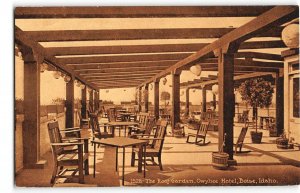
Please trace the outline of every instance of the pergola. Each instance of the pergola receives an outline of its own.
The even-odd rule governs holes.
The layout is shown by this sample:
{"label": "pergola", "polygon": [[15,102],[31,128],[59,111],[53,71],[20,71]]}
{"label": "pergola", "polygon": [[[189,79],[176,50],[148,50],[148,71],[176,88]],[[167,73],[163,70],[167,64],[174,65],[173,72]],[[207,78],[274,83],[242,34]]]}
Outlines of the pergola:
{"label": "pergola", "polygon": [[[283,61],[279,52],[287,48],[281,40],[281,32],[285,24],[298,18],[298,6],[293,6],[232,6],[208,7],[60,7],[19,7],[15,9],[15,42],[22,53],[24,64],[24,91],[25,116],[24,159],[27,167],[36,167],[39,163],[39,103],[40,64],[44,62],[52,65],[71,76],[71,81],[67,83],[66,96],[67,103],[66,126],[72,128],[74,116],[74,80],[76,79],[95,91],[94,98],[99,99],[99,89],[135,87],[139,90],[143,88],[147,90],[150,83],[154,83],[154,116],[159,117],[159,87],[160,79],[171,74],[172,78],[172,122],[174,126],[180,119],[180,87],[191,88],[204,88],[215,83],[219,84],[219,148],[230,154],[230,160],[233,160],[234,81],[259,76],[272,76],[276,78],[277,94],[276,98],[277,106],[276,116],[283,117],[283,79],[282,75]],[[218,71],[218,76],[212,76],[191,82],[180,83],[180,73],[196,64],[200,64],[203,71]],[[148,96],[145,96],[145,111],[148,111]],[[277,128],[283,128],[282,119],[278,119]],[[82,93],[82,100],[86,100],[86,87]],[[54,25],[52,21],[57,21],[61,25]],[[222,146],[225,132],[225,147]],[[87,108],[83,106],[83,113]]]}

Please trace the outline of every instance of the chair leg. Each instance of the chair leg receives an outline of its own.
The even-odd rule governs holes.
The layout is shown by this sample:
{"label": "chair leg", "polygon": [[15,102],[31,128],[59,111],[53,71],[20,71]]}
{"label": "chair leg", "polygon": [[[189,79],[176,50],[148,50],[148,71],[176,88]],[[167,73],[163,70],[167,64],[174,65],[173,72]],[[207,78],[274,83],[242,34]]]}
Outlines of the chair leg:
{"label": "chair leg", "polygon": [[186,143],[190,143],[189,140],[190,135],[188,135],[187,138]]}
{"label": "chair leg", "polygon": [[87,158],[84,162],[84,165],[85,175],[89,175],[89,161]]}
{"label": "chair leg", "polygon": [[55,165],[53,169],[52,176],[50,183],[53,184],[54,184],[57,173],[58,166]]}
{"label": "chair leg", "polygon": [[131,162],[131,163],[132,168],[135,164],[135,153],[136,152],[132,151]]}
{"label": "chair leg", "polygon": [[82,161],[79,161],[78,170],[79,168],[79,183],[83,184],[84,182],[84,175],[83,170],[83,168],[84,170]]}
{"label": "chair leg", "polygon": [[159,165],[161,172],[163,169],[161,159],[161,155],[159,155],[158,158]]}
{"label": "chair leg", "polygon": [[151,157],[151,160],[154,164],[154,157]]}

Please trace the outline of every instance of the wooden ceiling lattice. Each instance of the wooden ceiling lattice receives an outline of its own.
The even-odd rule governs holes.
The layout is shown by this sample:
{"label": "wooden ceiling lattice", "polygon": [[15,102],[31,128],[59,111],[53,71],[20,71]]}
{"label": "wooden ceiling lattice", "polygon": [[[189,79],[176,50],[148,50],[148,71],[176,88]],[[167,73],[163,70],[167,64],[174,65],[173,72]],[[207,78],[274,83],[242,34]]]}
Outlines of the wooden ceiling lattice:
{"label": "wooden ceiling lattice", "polygon": [[[19,7],[15,9],[15,35],[16,43],[22,43],[31,47],[48,62],[71,74],[84,83],[95,89],[102,89],[128,87],[137,87],[163,77],[175,69],[189,70],[189,66],[199,63],[204,71],[218,71],[218,62],[213,53],[214,49],[232,41],[240,41],[239,51],[235,54],[234,66],[235,74],[243,75],[255,72],[268,73],[276,73],[284,66],[279,51],[286,48],[280,38],[283,27],[282,24],[298,17],[298,8],[294,6],[238,6],[234,7],[220,6],[206,6],[202,7],[60,7]],[[101,18],[101,22],[115,21],[110,26],[108,22],[105,29],[87,29],[83,26],[75,26],[74,29],[64,28],[74,18],[81,22],[91,22]],[[182,17],[191,21],[198,19],[204,22],[208,20],[221,21],[217,26],[212,26],[195,27],[179,22]],[[151,21],[148,29],[140,29],[140,25],[133,29],[137,18]],[[116,24],[119,17],[130,23],[131,29],[119,29]],[[36,26],[43,26],[42,19],[49,19],[55,27],[57,23],[57,29],[47,30],[49,26],[45,26],[46,31]],[[152,18],[162,18],[166,21],[176,21],[176,28],[172,28]],[[199,79],[203,81],[210,81],[212,77]],[[226,18],[236,21],[231,23]],[[26,25],[31,22],[30,26]]]}

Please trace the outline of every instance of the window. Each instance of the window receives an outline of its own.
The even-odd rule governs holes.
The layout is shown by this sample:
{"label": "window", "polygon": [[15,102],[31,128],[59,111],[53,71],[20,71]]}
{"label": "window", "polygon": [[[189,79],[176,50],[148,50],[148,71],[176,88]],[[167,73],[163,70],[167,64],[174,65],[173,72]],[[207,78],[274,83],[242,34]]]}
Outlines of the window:
{"label": "window", "polygon": [[299,83],[299,79],[300,81],[299,76],[298,78],[294,78],[293,81],[293,117],[295,117],[299,118],[300,116],[300,100]]}

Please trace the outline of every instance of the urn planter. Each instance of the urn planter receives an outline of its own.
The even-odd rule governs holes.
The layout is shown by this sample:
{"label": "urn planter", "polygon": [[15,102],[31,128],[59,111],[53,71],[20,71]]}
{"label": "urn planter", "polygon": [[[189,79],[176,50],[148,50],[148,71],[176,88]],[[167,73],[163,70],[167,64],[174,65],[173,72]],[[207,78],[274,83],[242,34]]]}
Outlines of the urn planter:
{"label": "urn planter", "polygon": [[261,132],[256,132],[252,131],[250,132],[251,136],[252,143],[260,144],[262,140],[263,133]]}

